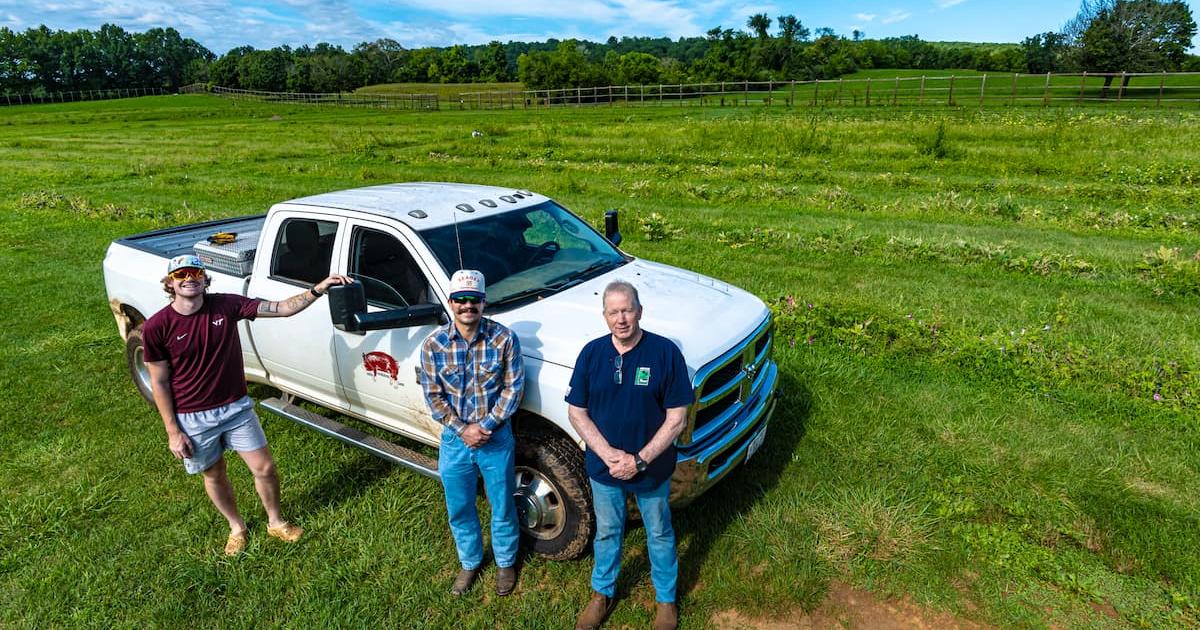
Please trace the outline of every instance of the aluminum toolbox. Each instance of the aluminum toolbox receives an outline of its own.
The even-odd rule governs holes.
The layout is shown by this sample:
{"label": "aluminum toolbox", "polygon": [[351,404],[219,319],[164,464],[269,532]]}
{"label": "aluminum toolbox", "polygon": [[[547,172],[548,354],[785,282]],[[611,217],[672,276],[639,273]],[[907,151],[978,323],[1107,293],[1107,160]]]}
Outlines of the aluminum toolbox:
{"label": "aluminum toolbox", "polygon": [[259,230],[238,233],[236,239],[232,242],[220,245],[211,243],[206,240],[199,241],[194,246],[195,253],[209,269],[242,277],[247,276],[251,272],[260,234]]}

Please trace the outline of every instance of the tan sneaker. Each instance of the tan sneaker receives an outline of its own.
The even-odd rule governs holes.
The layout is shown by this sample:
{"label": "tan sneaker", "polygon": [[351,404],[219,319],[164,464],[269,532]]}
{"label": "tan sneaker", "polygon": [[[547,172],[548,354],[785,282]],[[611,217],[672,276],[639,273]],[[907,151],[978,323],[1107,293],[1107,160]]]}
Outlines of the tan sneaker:
{"label": "tan sneaker", "polygon": [[596,630],[601,627],[604,621],[611,612],[615,605],[615,599],[593,591],[591,598],[585,608],[580,615],[575,626],[575,630]]}
{"label": "tan sneaker", "polygon": [[284,522],[283,524],[277,527],[267,527],[267,533],[271,536],[287,542],[295,542],[301,537],[304,531],[301,527],[292,524],[288,522]]}
{"label": "tan sneaker", "polygon": [[231,532],[228,537],[224,550],[225,556],[235,556],[241,553],[245,549],[247,542],[247,532],[245,530],[238,532]]}
{"label": "tan sneaker", "polygon": [[676,604],[658,602],[656,614],[653,626],[654,630],[675,630],[678,626],[678,612]]}

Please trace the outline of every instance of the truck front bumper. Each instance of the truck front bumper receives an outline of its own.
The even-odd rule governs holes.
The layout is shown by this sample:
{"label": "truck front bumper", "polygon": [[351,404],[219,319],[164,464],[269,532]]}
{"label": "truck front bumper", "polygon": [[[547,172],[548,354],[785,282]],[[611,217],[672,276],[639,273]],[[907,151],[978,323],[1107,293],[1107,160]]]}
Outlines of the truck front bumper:
{"label": "truck front bumper", "polygon": [[769,422],[777,404],[779,377],[778,367],[774,361],[766,360],[759,369],[751,389],[753,396],[739,404],[738,412],[731,418],[722,422],[723,429],[719,438],[678,448],[677,462],[671,483],[670,503],[674,507],[686,506],[754,454],[763,443]]}

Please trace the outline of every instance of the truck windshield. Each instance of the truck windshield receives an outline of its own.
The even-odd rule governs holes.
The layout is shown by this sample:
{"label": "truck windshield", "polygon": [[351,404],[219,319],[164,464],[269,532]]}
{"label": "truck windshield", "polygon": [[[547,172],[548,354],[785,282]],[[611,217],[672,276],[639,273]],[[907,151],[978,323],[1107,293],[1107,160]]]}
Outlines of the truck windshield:
{"label": "truck windshield", "polygon": [[452,224],[419,232],[449,276],[459,268],[477,269],[483,273],[486,281],[489,307],[508,305],[557,292],[624,264],[626,258],[589,225],[557,204],[548,201],[536,206],[459,222],[456,227]]}

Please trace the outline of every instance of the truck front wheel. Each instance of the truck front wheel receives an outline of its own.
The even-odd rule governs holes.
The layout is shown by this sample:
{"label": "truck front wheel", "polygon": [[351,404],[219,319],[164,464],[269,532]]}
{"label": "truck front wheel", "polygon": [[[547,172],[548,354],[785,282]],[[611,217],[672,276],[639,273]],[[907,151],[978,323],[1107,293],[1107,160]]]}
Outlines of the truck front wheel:
{"label": "truck front wheel", "polygon": [[555,560],[576,559],[585,553],[594,533],[595,527],[590,485],[585,470],[583,453],[576,444],[559,432],[538,428],[532,430],[518,429],[516,437],[515,494],[523,543],[536,554]]}
{"label": "truck front wheel", "polygon": [[144,350],[142,336],[142,328],[140,325],[128,334],[126,341],[126,353],[127,365],[132,379],[139,393],[153,407],[155,406],[150,381],[149,371],[144,362]]}

